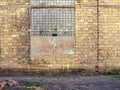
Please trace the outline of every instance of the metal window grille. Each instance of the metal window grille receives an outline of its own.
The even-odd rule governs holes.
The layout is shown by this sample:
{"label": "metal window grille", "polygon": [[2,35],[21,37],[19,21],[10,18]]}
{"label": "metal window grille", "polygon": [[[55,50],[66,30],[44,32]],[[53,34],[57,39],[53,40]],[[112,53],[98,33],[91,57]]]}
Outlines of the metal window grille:
{"label": "metal window grille", "polygon": [[74,28],[75,30],[74,21],[74,0],[31,0],[31,35],[34,36],[74,36]]}

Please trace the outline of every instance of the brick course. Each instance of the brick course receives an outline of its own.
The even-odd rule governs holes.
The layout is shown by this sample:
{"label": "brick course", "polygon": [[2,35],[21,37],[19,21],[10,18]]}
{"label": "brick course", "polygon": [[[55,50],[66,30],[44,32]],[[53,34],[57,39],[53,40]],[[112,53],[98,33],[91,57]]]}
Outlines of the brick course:
{"label": "brick course", "polygon": [[[119,39],[120,17],[120,10],[119,6],[120,2],[119,0],[99,0],[97,3],[97,0],[76,0],[75,3],[75,29],[76,27],[75,34],[75,56],[58,57],[46,56],[42,56],[38,57],[30,58],[30,31],[29,10],[29,0],[1,0],[0,3],[1,7],[0,8],[0,67],[3,69],[7,68],[7,72],[10,69],[17,70],[22,73],[25,74],[24,71],[29,74],[35,71],[37,75],[38,74],[44,73],[43,72],[48,74],[47,72],[42,70],[52,71],[50,72],[54,73],[58,73],[62,69],[61,73],[66,73],[64,72],[73,73],[77,72],[80,73],[88,73],[95,72],[96,70],[96,66],[98,67],[100,71],[104,71],[118,69],[119,71],[120,66],[119,59],[120,53],[119,49],[120,47],[119,43],[120,43]],[[19,71],[21,70],[25,70],[23,71]]]}

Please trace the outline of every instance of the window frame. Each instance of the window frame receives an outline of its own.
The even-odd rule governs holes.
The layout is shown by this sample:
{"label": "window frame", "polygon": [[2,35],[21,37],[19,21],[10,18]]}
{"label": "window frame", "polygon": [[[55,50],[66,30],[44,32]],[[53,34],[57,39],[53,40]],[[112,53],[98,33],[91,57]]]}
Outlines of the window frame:
{"label": "window frame", "polygon": [[[75,19],[75,14],[76,12],[75,12],[76,10],[75,10],[75,0],[74,0],[74,5],[71,6],[69,5],[69,6],[66,6],[66,5],[59,5],[59,6],[56,6],[56,5],[49,5],[50,6],[30,5],[30,8],[29,8],[29,15],[30,16],[29,19],[30,19],[30,37],[31,37],[31,11],[32,9],[42,9],[45,8],[46,9],[46,8],[54,8],[55,9],[55,8],[68,9],[70,8],[70,9],[74,9],[74,35],[70,37],[74,37],[74,49],[73,49],[74,54],[68,56],[68,55],[58,55],[61,58],[61,57],[75,57],[76,54],[76,47],[75,46],[76,46],[76,34],[75,33],[76,33],[76,26],[75,25],[76,24],[76,21],[75,20],[77,20]],[[40,57],[42,56],[42,57],[46,57],[47,56],[47,57],[51,57],[51,55],[50,56],[49,55],[40,55]],[[52,55],[52,57],[56,57],[56,55]],[[31,58],[35,58],[30,55]],[[30,48],[31,48],[31,44],[30,44]],[[35,57],[39,57],[39,56],[35,56]],[[56,38],[56,37],[53,37],[53,38]],[[31,52],[31,49],[30,52]],[[44,36],[43,37],[44,37]],[[52,36],[51,36],[52,37]]]}

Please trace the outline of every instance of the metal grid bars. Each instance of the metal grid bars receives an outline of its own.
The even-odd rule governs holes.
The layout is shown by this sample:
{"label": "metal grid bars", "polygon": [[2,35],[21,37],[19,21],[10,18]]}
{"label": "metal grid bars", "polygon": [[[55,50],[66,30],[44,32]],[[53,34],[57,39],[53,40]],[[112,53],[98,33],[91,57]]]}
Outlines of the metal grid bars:
{"label": "metal grid bars", "polygon": [[[62,3],[67,6],[68,5],[70,4],[67,2],[71,2],[75,0],[56,0],[54,4],[55,5],[57,6],[55,7],[50,7],[46,8],[46,5],[42,6],[42,9],[41,6],[36,8],[31,8],[31,35],[40,36],[74,36],[74,26],[75,28],[74,24],[75,20],[74,16],[75,16],[74,12],[74,8],[70,7],[71,8],[65,7],[67,8],[59,7],[60,8],[56,7]],[[47,1],[53,3],[54,0],[44,0],[46,1],[41,0],[34,0],[34,3],[38,2],[37,1],[42,3],[43,2],[47,2]],[[30,1],[33,2],[33,0]]]}
{"label": "metal grid bars", "polygon": [[72,6],[70,5],[74,6],[74,0],[31,0],[31,5],[40,5],[44,6],[47,5],[45,6],[50,5],[56,5],[67,6],[69,5]]}

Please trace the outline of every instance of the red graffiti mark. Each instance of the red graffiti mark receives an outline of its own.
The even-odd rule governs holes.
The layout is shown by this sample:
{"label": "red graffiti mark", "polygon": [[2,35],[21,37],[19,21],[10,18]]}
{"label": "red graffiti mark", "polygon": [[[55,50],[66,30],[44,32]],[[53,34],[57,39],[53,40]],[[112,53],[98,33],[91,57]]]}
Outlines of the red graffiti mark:
{"label": "red graffiti mark", "polygon": [[46,52],[44,53],[48,52],[50,52],[54,55],[57,55],[58,51],[58,46],[56,45],[46,44],[48,45],[42,45],[37,47],[35,50],[36,53],[39,53],[43,52],[41,53]]}
{"label": "red graffiti mark", "polygon": [[53,48],[53,45],[51,44],[49,44],[45,47],[49,48]]}
{"label": "red graffiti mark", "polygon": [[57,45],[51,44],[39,45],[41,46],[36,47],[35,52],[38,53],[51,53],[56,56],[59,52],[58,52],[60,48],[64,48],[62,47],[67,48],[74,48],[75,46],[74,42],[70,41],[72,42],[67,42],[60,44]]}
{"label": "red graffiti mark", "polygon": [[46,52],[47,50],[46,46],[45,46],[41,45],[43,46],[38,46],[36,50],[36,52]]}
{"label": "red graffiti mark", "polygon": [[67,41],[66,46],[70,48],[74,48],[75,46],[74,42],[68,42]]}
{"label": "red graffiti mark", "polygon": [[56,56],[58,52],[58,50],[57,46],[54,46],[53,52],[53,56],[54,54]]}

